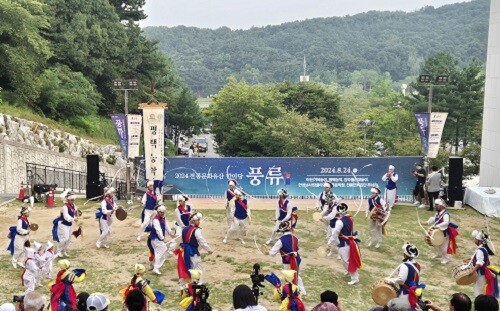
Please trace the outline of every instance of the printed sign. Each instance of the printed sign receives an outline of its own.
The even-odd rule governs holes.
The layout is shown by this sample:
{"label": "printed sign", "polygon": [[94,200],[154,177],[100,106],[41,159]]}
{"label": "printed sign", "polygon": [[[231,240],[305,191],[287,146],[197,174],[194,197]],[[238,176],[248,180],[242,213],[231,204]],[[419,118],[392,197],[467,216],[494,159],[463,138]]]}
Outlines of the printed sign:
{"label": "printed sign", "polygon": [[429,133],[428,146],[428,154],[427,154],[429,158],[436,158],[438,154],[439,149],[443,130],[444,128],[448,113],[434,112],[436,113],[431,113],[430,119],[430,123],[428,133]]}
{"label": "printed sign", "polygon": [[150,104],[146,105],[142,105],[143,115],[144,138],[145,160],[145,176],[147,180],[163,180],[164,174],[163,175],[164,163],[164,112],[165,106],[161,104]]}
{"label": "printed sign", "polygon": [[421,139],[422,151],[423,154],[426,155],[428,154],[429,142],[428,144],[429,134],[429,113],[414,113],[415,117],[420,136]]}
{"label": "printed sign", "polygon": [[123,153],[126,156],[128,153],[127,149],[128,147],[128,141],[127,126],[124,114],[121,114],[117,115],[111,115],[111,118],[116,130],[120,145],[122,147]]}
{"label": "printed sign", "polygon": [[[222,197],[227,189],[227,181],[234,178],[246,193],[254,197],[275,197],[279,188],[287,188],[289,194],[293,197],[311,198],[316,196],[322,191],[324,181],[331,181],[334,193],[346,199],[365,197],[369,194],[371,187],[378,186],[384,194],[385,182],[381,181],[389,165],[395,165],[395,171],[399,176],[398,185],[398,196],[401,201],[411,201],[416,179],[411,173],[415,162],[422,162],[421,157],[391,157],[369,158],[171,158],[165,158],[165,174],[164,185],[170,194],[185,194],[196,197]],[[139,170],[139,185],[144,184],[144,161],[137,157],[136,166]]]}
{"label": "printed sign", "polygon": [[141,135],[142,127],[142,115],[128,114],[127,117],[127,121],[128,143],[128,158],[134,158],[139,156],[140,139]]}

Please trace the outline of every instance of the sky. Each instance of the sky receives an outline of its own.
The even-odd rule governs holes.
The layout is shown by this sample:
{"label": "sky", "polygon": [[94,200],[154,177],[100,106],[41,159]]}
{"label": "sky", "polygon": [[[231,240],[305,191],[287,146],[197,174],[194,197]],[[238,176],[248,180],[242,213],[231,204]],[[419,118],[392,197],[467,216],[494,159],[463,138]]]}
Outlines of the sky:
{"label": "sky", "polygon": [[176,26],[181,25],[215,29],[224,26],[234,29],[248,29],[254,26],[259,27],[270,25],[277,25],[282,23],[319,17],[327,17],[353,15],[371,10],[384,11],[402,11],[411,12],[428,5],[436,7],[448,4],[467,1],[447,0],[147,0],[144,8],[148,18],[140,23],[142,27],[151,26]]}

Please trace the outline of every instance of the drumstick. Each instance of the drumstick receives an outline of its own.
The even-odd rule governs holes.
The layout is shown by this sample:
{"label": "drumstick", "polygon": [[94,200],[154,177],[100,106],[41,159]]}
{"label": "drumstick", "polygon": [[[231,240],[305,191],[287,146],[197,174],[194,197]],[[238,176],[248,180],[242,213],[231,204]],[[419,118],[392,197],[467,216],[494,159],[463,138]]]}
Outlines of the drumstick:
{"label": "drumstick", "polygon": [[395,274],[397,270],[398,272],[399,268],[404,264],[399,264],[401,265],[398,265],[388,277],[389,278],[391,278],[394,274],[394,272]]}
{"label": "drumstick", "polygon": [[491,238],[489,227],[489,220],[487,215],[485,213],[486,224],[488,236],[489,241],[490,240],[492,248],[493,253],[497,253],[496,252],[493,242]]}
{"label": "drumstick", "polygon": [[260,248],[259,247],[257,243],[256,235],[254,235],[254,242],[256,247],[259,251],[260,253],[264,254]]}
{"label": "drumstick", "polygon": [[427,230],[421,225],[418,211],[418,208],[415,208],[417,215],[417,220],[419,225],[422,229],[427,237],[428,237],[432,240],[434,240],[433,237],[432,237],[426,232],[429,230]]}
{"label": "drumstick", "polygon": [[171,242],[177,239],[183,235],[179,235],[177,236],[176,236],[168,241],[165,242],[166,244]]}

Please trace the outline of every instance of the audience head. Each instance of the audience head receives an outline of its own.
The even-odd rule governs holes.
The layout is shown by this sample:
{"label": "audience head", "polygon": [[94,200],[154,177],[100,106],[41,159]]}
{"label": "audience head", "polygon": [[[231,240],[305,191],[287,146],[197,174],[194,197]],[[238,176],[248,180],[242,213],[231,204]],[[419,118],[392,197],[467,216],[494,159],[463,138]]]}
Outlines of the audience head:
{"label": "audience head", "polygon": [[108,309],[109,303],[109,299],[105,296],[104,295],[99,293],[94,293],[96,294],[92,294],[88,297],[86,302],[87,306],[87,310],[92,311],[107,311]]}
{"label": "audience head", "polygon": [[143,294],[141,290],[137,289],[133,289],[135,290],[130,291],[127,296],[125,300],[125,307],[126,305],[128,311],[142,311],[146,302]]}
{"label": "audience head", "polygon": [[386,306],[388,311],[410,311],[411,309],[410,305],[407,298],[405,297],[400,297],[398,298],[390,299]]}
{"label": "audience head", "polygon": [[46,301],[45,297],[41,294],[35,291],[32,291],[25,294],[23,302],[25,311],[41,311],[45,308]]}
{"label": "audience head", "polygon": [[328,290],[327,290],[320,294],[320,301],[323,302],[329,302],[335,304],[333,305],[337,305],[338,301],[338,296],[335,292]]}
{"label": "audience head", "polygon": [[16,311],[16,310],[15,306],[11,303],[6,303],[1,305],[0,306],[0,311]]}
{"label": "audience head", "polygon": [[496,298],[490,295],[485,295],[481,294],[476,297],[474,301],[474,305],[475,311],[499,311],[499,304]]}
{"label": "audience head", "polygon": [[471,300],[470,299],[466,294],[462,293],[456,293],[454,294],[453,294],[451,299],[450,304],[454,311],[470,311],[472,306]]}
{"label": "audience head", "polygon": [[89,298],[90,294],[86,292],[82,292],[77,295],[77,310],[80,311],[86,311],[87,309],[87,299]]}
{"label": "audience head", "polygon": [[338,311],[337,307],[333,303],[329,302],[323,302],[313,308],[312,311]]}
{"label": "audience head", "polygon": [[239,285],[234,289],[233,294],[233,305],[235,309],[244,309],[248,307],[249,306],[253,306],[257,305],[255,298],[251,289],[246,285],[241,284],[243,285]]}

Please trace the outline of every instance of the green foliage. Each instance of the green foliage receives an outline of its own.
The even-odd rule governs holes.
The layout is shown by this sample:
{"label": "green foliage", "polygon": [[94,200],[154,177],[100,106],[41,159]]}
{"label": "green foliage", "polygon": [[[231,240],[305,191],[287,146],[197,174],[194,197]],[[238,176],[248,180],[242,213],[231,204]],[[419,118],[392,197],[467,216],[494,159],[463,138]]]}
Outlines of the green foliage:
{"label": "green foliage", "polygon": [[335,127],[339,128],[343,126],[343,122],[339,114],[339,98],[338,94],[331,92],[323,85],[316,83],[298,83],[284,82],[276,85],[276,89],[285,96],[283,103],[288,111],[294,111],[300,114],[306,115],[311,119],[317,119],[322,118],[326,120],[326,124],[330,127]]}
{"label": "green foliage", "polygon": [[352,16],[310,19],[305,21],[286,23],[278,26],[254,27],[248,30],[234,30],[224,27],[214,30],[182,26],[174,27],[148,27],[144,29],[146,37],[159,41],[160,49],[172,56],[188,86],[201,97],[216,93],[225,83],[228,76],[232,75],[252,83],[272,83],[284,81],[297,81],[302,71],[303,56],[307,57],[308,73],[312,80],[325,83],[337,82],[345,86],[354,83],[361,83],[366,90],[370,90],[374,79],[365,73],[378,74],[388,72],[394,80],[401,80],[408,76],[418,76],[422,60],[440,51],[453,51],[453,55],[462,63],[467,63],[473,56],[485,62],[488,31],[489,10],[490,0],[477,0],[434,8],[430,6],[415,12],[380,12],[372,11]]}
{"label": "green foliage", "polygon": [[464,176],[471,176],[479,174],[480,166],[481,146],[477,144],[469,144],[468,146],[463,148],[461,155],[465,160],[464,163]]}
{"label": "green foliage", "polygon": [[47,116],[56,120],[70,120],[97,113],[100,103],[102,99],[99,93],[96,92],[94,87],[81,73],[72,71],[67,66],[59,66],[46,70],[40,77],[40,90],[41,94],[36,106]]}
{"label": "green foliage", "polygon": [[41,33],[49,26],[48,19],[43,13],[43,6],[40,2],[33,0],[19,1],[21,0],[0,0],[0,87],[12,92],[16,90],[15,99],[17,103],[25,105],[37,97],[38,91],[37,89],[38,77],[51,53],[48,42],[43,37]]}
{"label": "green foliage", "polygon": [[281,103],[284,96],[277,91],[263,85],[256,85],[252,86],[244,82],[238,82],[233,76],[215,97],[208,111],[212,121],[212,131],[218,144],[218,149],[224,156],[261,156],[266,154],[260,138],[270,119],[276,118],[285,112],[285,110]]}
{"label": "green foliage", "polygon": [[139,21],[144,19],[147,17],[144,12],[142,8],[145,4],[145,0],[108,0],[115,8],[119,16],[120,20],[135,21]]}

